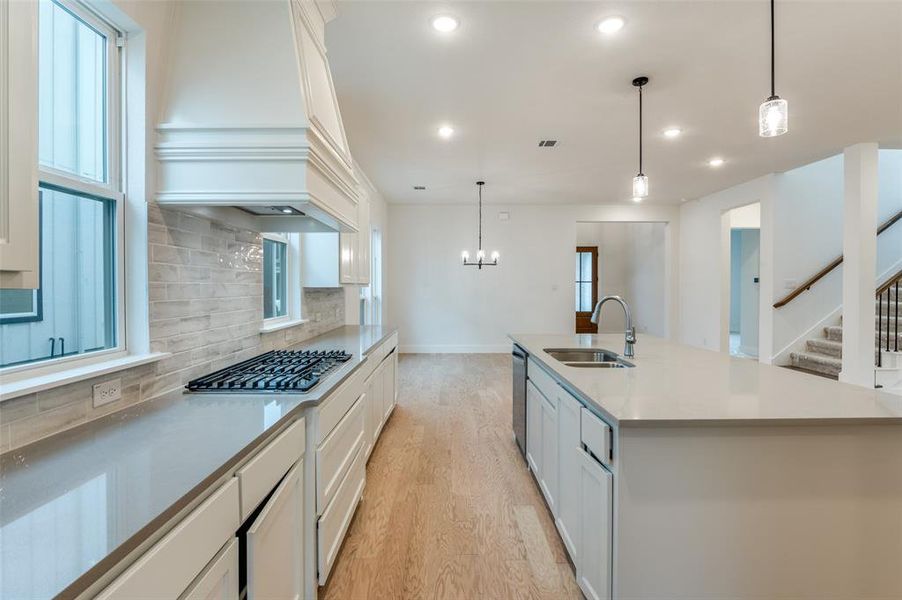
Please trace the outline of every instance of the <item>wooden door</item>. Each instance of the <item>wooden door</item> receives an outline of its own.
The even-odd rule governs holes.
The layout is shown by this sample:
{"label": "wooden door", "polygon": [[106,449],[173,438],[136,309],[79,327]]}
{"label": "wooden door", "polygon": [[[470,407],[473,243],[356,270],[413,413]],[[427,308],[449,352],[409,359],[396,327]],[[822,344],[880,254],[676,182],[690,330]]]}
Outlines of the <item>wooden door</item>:
{"label": "wooden door", "polygon": [[598,246],[580,246],[576,248],[575,271],[575,296],[576,302],[575,333],[598,333],[597,324],[593,324],[590,320],[593,309],[598,300]]}

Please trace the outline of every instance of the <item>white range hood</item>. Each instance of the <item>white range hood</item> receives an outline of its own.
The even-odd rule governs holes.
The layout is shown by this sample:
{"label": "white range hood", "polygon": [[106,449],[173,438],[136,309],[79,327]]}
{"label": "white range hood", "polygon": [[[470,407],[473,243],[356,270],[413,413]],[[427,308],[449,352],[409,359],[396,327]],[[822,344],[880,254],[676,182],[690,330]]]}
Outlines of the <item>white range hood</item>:
{"label": "white range hood", "polygon": [[156,201],[163,206],[174,206],[212,215],[226,206],[241,209],[244,222],[252,222],[260,231],[356,231],[359,191],[325,53],[324,26],[335,14],[331,3],[293,0],[182,0],[176,4],[161,121],[158,127],[155,151],[158,164]]}

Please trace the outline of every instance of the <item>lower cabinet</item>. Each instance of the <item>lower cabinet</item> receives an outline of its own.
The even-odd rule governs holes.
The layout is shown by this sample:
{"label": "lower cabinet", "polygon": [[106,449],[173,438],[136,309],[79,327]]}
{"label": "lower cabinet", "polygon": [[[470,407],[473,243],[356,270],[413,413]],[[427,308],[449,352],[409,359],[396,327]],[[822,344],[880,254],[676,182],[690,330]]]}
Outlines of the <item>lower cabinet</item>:
{"label": "lower cabinet", "polygon": [[289,599],[302,598],[305,575],[304,567],[305,563],[303,536],[304,510],[304,459],[294,465],[276,489],[247,532],[247,600],[280,598]]}
{"label": "lower cabinet", "polygon": [[542,453],[541,462],[540,485],[553,516],[557,516],[558,476],[559,467],[558,460],[558,400],[556,396],[549,398],[543,396],[541,400],[542,413],[541,434]]}
{"label": "lower cabinet", "polygon": [[228,542],[200,575],[194,581],[180,598],[180,600],[235,600],[239,598],[239,541],[234,538]]}
{"label": "lower cabinet", "polygon": [[375,445],[382,428],[383,420],[383,367],[381,363],[380,365],[376,367],[371,375],[366,388],[366,395],[369,403],[367,407],[369,416],[369,430],[370,434],[369,447],[370,453]]}
{"label": "lower cabinet", "polygon": [[561,388],[558,395],[558,488],[556,525],[566,548],[574,562],[578,562],[581,528],[580,522],[579,463],[582,450],[580,446],[580,417],[581,403]]}
{"label": "lower cabinet", "polygon": [[527,405],[526,442],[526,456],[528,465],[535,475],[538,481],[541,476],[541,460],[542,442],[541,438],[542,428],[542,410],[541,405],[542,399],[542,395],[531,381],[527,381],[527,396],[526,401]]}
{"label": "lower cabinet", "polygon": [[588,600],[611,599],[612,547],[612,474],[586,452],[580,450],[579,457],[580,529],[583,533],[579,550],[579,559],[576,563],[578,584]]}
{"label": "lower cabinet", "polygon": [[233,478],[225,483],[154,545],[97,596],[101,599],[166,598],[177,598],[187,589],[227,542],[233,538],[239,525],[239,487],[237,479]]}
{"label": "lower cabinet", "polygon": [[383,404],[383,420],[387,419],[395,405],[395,384],[397,361],[397,352],[393,352],[387,356],[383,362],[384,371],[382,376],[383,390],[382,402]]}
{"label": "lower cabinet", "polygon": [[[318,519],[317,528],[317,557],[319,574],[318,579],[320,585],[324,585],[328,578],[345,535],[361,498],[365,484],[365,470],[366,460],[361,447],[334,497],[326,509]],[[288,597],[276,595],[272,598]]]}

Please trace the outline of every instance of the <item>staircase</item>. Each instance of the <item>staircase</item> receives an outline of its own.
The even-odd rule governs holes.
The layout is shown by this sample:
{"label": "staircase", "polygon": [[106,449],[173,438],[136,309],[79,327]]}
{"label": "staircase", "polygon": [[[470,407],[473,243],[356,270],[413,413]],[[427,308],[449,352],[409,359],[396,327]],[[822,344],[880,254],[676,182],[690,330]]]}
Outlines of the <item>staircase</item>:
{"label": "staircase", "polygon": [[[875,300],[875,321],[876,329],[875,340],[878,350],[875,354],[878,384],[887,387],[896,387],[902,384],[902,352],[893,351],[902,348],[902,322],[902,294],[900,288],[893,286],[883,291]],[[842,367],[842,339],[843,329],[841,325],[824,327],[823,337],[807,340],[805,351],[791,353],[791,365],[793,369],[819,375],[837,380]]]}

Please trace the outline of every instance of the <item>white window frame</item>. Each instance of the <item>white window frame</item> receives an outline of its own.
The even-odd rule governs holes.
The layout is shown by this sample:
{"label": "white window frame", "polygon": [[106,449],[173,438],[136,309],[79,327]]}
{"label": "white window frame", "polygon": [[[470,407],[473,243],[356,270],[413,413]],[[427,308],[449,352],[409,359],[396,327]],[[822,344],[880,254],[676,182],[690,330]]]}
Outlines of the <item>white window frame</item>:
{"label": "white window frame", "polygon": [[[287,247],[286,256],[286,282],[287,310],[285,315],[268,318],[264,318],[261,332],[265,333],[287,328],[306,322],[302,317],[300,274],[301,265],[300,248],[300,235],[296,233],[268,233],[261,233],[262,238],[277,242],[285,243]],[[261,280],[261,291],[263,284]],[[261,313],[263,308],[261,304]]]}
{"label": "white window frame", "polygon": [[124,161],[124,113],[122,106],[125,93],[124,86],[123,33],[97,14],[88,4],[74,0],[52,0],[107,38],[106,82],[107,121],[106,126],[106,182],[97,182],[40,164],[37,156],[39,184],[115,202],[115,248],[114,252],[116,331],[116,343],[114,347],[83,354],[43,360],[2,368],[0,374],[4,376],[15,375],[15,379],[34,376],[38,377],[70,369],[76,369],[98,363],[122,359],[128,355],[128,346],[125,307],[126,298],[124,261],[125,247],[125,221],[126,203],[122,165]]}

